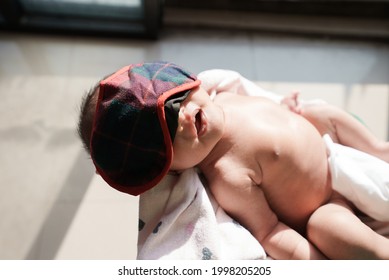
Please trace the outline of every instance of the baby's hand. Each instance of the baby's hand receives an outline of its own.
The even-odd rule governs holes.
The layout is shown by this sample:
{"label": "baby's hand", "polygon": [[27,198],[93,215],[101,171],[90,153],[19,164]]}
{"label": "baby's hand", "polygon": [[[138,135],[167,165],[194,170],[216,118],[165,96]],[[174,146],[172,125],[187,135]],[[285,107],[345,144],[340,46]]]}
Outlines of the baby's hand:
{"label": "baby's hand", "polygon": [[301,114],[302,110],[302,105],[299,99],[299,92],[296,91],[284,97],[281,101],[281,105],[285,106],[291,111],[298,114]]}

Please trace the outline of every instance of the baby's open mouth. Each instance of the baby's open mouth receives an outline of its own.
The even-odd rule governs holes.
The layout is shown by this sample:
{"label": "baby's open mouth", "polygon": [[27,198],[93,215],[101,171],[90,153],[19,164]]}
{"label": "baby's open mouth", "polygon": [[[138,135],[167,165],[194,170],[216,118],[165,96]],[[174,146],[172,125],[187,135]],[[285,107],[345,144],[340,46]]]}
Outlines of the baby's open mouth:
{"label": "baby's open mouth", "polygon": [[204,114],[202,110],[200,110],[196,113],[195,118],[195,126],[197,131],[197,135],[200,136],[204,134],[205,132],[206,127],[204,118]]}

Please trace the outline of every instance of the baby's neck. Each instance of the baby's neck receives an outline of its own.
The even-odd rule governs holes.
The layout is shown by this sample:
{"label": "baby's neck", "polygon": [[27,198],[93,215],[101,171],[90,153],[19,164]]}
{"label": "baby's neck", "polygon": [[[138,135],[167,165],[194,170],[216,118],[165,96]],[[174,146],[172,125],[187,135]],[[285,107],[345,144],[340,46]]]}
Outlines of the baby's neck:
{"label": "baby's neck", "polygon": [[215,166],[220,159],[223,158],[234,145],[233,136],[233,128],[229,113],[224,110],[224,126],[223,135],[207,156],[203,161],[199,163],[197,167],[204,173],[207,173],[207,171],[214,170]]}

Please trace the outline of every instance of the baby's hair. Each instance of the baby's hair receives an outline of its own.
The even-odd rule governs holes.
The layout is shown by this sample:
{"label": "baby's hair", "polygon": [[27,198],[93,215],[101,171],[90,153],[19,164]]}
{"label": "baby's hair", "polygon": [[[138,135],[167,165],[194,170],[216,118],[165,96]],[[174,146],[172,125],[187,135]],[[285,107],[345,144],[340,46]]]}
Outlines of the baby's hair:
{"label": "baby's hair", "polygon": [[77,130],[80,138],[81,138],[84,147],[87,152],[91,155],[90,147],[90,143],[93,125],[99,93],[100,82],[104,80],[114,74],[112,73],[105,76],[93,86],[90,90],[86,92],[82,100],[80,108],[80,113]]}
{"label": "baby's hair", "polygon": [[78,133],[82,141],[84,147],[86,151],[90,154],[90,142],[92,130],[93,123],[95,114],[97,101],[99,92],[99,86],[100,80],[88,91],[86,93],[82,100],[80,108],[80,112],[78,126]]}

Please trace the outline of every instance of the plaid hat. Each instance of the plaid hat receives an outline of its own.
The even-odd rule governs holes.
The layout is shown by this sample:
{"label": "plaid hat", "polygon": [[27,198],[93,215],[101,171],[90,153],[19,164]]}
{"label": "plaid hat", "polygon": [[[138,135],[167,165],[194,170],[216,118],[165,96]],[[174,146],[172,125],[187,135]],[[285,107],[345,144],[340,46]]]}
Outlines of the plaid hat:
{"label": "plaid hat", "polygon": [[195,76],[174,64],[162,62],[155,62],[126,66],[104,80],[100,82],[99,94],[91,137],[91,156],[98,172],[109,185],[118,190],[133,195],[138,195],[155,186],[168,172],[172,161],[173,151],[172,147],[175,133],[178,125],[178,112],[180,103],[185,99],[191,89],[199,86],[200,82]]}

